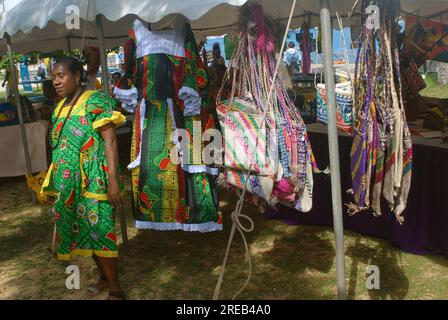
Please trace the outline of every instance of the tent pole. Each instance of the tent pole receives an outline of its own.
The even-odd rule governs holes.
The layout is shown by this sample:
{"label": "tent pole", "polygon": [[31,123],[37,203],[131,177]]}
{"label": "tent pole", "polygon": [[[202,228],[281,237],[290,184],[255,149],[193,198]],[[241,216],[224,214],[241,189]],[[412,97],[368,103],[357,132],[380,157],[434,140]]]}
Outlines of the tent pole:
{"label": "tent pole", "polygon": [[340,168],[337,127],[336,114],[336,108],[335,85],[334,72],[332,59],[333,55],[332,44],[332,32],[330,10],[330,0],[320,0],[320,13],[322,32],[322,43],[324,59],[325,76],[326,90],[328,102],[328,135],[330,162],[333,215],[335,239],[337,284],[338,298],[343,301],[346,297],[345,272],[344,257],[344,235],[342,213],[342,204],[340,174]]}
{"label": "tent pole", "polygon": [[107,57],[104,39],[103,25],[102,20],[102,16],[97,14],[96,19],[96,23],[100,48],[100,57],[102,73],[103,89],[103,91],[107,94],[109,94],[109,81],[107,63]]}
{"label": "tent pole", "polygon": [[70,38],[69,36],[66,37],[67,43],[67,48],[70,56],[71,54],[72,56],[72,51],[71,47]]}
{"label": "tent pole", "polygon": [[[22,110],[22,103],[18,87],[18,81],[13,56],[13,51],[9,34],[6,33],[5,36],[9,58],[10,64],[10,72],[12,76],[11,78],[14,83],[8,83],[8,87],[9,85],[13,91],[15,97],[21,135],[25,158],[26,166],[26,179],[32,177],[32,169],[30,155],[28,147],[28,143],[26,133],[23,116]],[[33,202],[37,203],[35,193],[31,192]]]}

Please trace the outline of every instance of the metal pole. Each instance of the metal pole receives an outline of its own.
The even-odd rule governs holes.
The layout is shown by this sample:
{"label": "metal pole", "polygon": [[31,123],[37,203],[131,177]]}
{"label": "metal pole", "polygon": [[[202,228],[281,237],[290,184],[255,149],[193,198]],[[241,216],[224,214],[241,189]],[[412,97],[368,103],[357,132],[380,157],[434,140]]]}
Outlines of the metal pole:
{"label": "metal pole", "polygon": [[330,162],[333,215],[334,230],[335,236],[336,260],[337,286],[338,292],[338,299],[342,300],[346,298],[345,274],[344,255],[344,235],[343,230],[342,207],[341,187],[340,176],[340,165],[339,156],[336,111],[335,84],[333,64],[332,59],[333,55],[332,44],[332,32],[330,10],[330,0],[320,0],[320,13],[322,32],[322,49],[324,57],[325,79],[327,99],[328,99],[328,135]]}
{"label": "metal pole", "polygon": [[104,36],[102,20],[102,15],[97,15],[96,18],[96,24],[98,33],[98,37],[100,49],[100,57],[102,73],[103,89],[105,93],[109,94],[109,81],[107,63],[107,57],[105,45],[104,40]]}
{"label": "metal pole", "polygon": [[70,56],[72,53],[71,45],[70,41],[70,37],[68,36],[66,37],[67,43],[67,49],[69,53]]}
{"label": "metal pole", "polygon": [[[13,55],[13,51],[9,34],[5,33],[5,37],[10,63],[10,70],[12,82],[7,84],[13,91],[15,97],[21,135],[25,158],[26,166],[26,177],[28,178],[32,177],[32,169],[30,156],[29,152],[27,139],[22,110],[22,103],[18,87],[18,82],[17,75],[14,63]],[[32,199],[35,204],[36,202],[36,197],[33,191],[32,194]]]}
{"label": "metal pole", "polygon": [[[128,243],[128,237],[127,232],[126,219],[124,207],[120,207],[119,209],[118,207],[120,218],[120,224],[122,236],[122,240],[124,245],[127,245]],[[133,195],[132,196],[133,198]]]}

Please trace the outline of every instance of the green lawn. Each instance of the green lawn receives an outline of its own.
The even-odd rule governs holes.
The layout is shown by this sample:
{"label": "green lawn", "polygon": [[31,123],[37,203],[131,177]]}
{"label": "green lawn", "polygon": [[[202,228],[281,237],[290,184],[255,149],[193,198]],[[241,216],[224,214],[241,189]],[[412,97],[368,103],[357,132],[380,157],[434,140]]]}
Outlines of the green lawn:
{"label": "green lawn", "polygon": [[426,81],[427,88],[426,88],[419,92],[422,96],[438,98],[448,98],[448,85],[439,85],[437,82],[437,74],[435,73],[428,73],[426,76],[425,83]]}
{"label": "green lawn", "polygon": [[[230,213],[235,209],[236,197],[225,190],[221,190],[224,231],[205,234],[176,231],[167,232],[139,230],[133,227],[129,193],[130,179],[127,171],[123,168],[127,190],[125,202],[129,239],[128,246],[121,245],[120,229],[117,222],[120,260],[120,274],[123,285],[131,299],[212,299],[224,255],[231,226]],[[4,179],[0,180],[0,263],[0,299],[88,299],[85,290],[97,277],[95,266],[90,258],[77,258],[70,262],[79,266],[81,271],[81,290],[69,291],[65,286],[65,263],[49,259],[48,247],[52,236],[52,220],[47,207],[32,204],[23,178]],[[256,208],[246,203],[243,212],[251,216],[255,223],[255,230],[247,236],[253,264],[253,276],[249,285],[239,298],[245,299],[336,299],[336,281],[334,241],[332,228],[313,226],[290,226],[275,220],[265,220]],[[404,253],[383,240],[345,231],[345,257],[347,294],[349,299],[448,299],[448,259],[442,256],[421,256]],[[244,282],[248,273],[243,243],[238,234],[229,258],[220,298],[230,300]],[[381,273],[381,290],[368,290],[365,285],[366,269],[368,265],[378,265]],[[119,136],[120,162],[126,165],[130,146],[128,135]],[[104,292],[93,299],[103,299],[107,296]]]}
{"label": "green lawn", "polygon": [[[24,91],[22,85],[19,85],[19,91],[21,95],[24,95],[28,97],[40,96],[43,95],[42,88],[42,84],[39,84],[39,88],[35,88],[37,87],[34,85],[33,86],[33,92]],[[5,101],[6,97],[6,92],[5,90],[1,90],[0,93],[0,101]],[[4,82],[3,81],[5,76],[5,72],[6,71],[2,70],[0,72],[0,84]]]}
{"label": "green lawn", "polygon": [[[33,92],[26,92],[22,90],[19,89],[20,94],[29,97],[39,96],[43,95],[42,89],[40,87],[39,89],[33,88]],[[6,98],[6,92],[4,91],[0,91],[0,101],[4,101]]]}
{"label": "green lawn", "polygon": [[[120,268],[121,280],[131,299],[211,299],[218,276],[231,226],[230,215],[236,201],[235,196],[223,191],[221,203],[224,214],[224,231],[206,234],[179,232],[142,231],[134,228],[130,212],[130,197],[126,199],[128,231],[130,240],[127,247],[120,245]],[[65,264],[55,260],[48,261],[49,255],[46,249],[51,240],[52,228],[48,208],[32,204],[24,182],[19,179],[2,179],[0,185],[0,249],[0,299],[87,299],[85,288],[96,279],[94,263],[88,258],[76,258],[72,262],[81,268],[81,290],[70,291],[65,288]],[[253,277],[248,287],[241,295],[241,299],[336,299],[335,255],[332,229],[327,227],[305,226],[289,226],[277,221],[263,219],[260,213],[248,204],[243,210],[255,220],[255,230],[247,236],[253,263]],[[345,236],[346,262],[346,284],[349,299],[448,299],[448,260],[440,256],[420,256],[404,253],[382,240],[346,231]],[[247,263],[241,239],[237,236],[231,252],[220,298],[229,300],[243,283],[247,274]],[[381,290],[367,290],[364,284],[366,280],[366,267],[372,264],[379,266],[381,274]],[[94,299],[105,299],[104,293]]]}

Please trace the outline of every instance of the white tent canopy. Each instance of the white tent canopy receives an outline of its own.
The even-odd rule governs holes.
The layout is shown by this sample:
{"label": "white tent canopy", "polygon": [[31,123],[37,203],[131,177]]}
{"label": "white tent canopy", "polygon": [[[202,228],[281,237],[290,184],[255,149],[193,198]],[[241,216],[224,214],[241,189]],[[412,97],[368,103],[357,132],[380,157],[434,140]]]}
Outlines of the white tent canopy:
{"label": "white tent canopy", "polygon": [[[84,34],[82,26],[77,30],[68,30],[65,25],[67,15],[66,10],[69,5],[77,5],[80,16],[84,21],[88,21],[85,35],[88,40],[85,45],[95,41],[98,26],[106,41],[100,41],[102,66],[106,67],[105,47],[115,46],[125,39],[133,21],[136,16],[152,24],[153,29],[161,28],[169,24],[174,14],[182,14],[192,21],[192,27],[198,36],[223,34],[235,29],[238,18],[238,6],[245,4],[246,0],[94,0],[10,0],[18,3],[2,14],[0,25],[0,35],[9,34],[15,51],[26,52],[32,50],[49,51],[79,47]],[[359,6],[361,1],[353,0],[298,0],[293,15],[293,23],[290,27],[299,27],[302,21],[308,21],[311,26],[317,25],[322,17],[324,63],[327,82],[328,112],[328,132],[330,160],[334,228],[336,237],[336,263],[339,298],[345,298],[345,283],[342,208],[340,184],[338,140],[337,136],[334,73],[332,59],[331,30],[331,16],[337,13],[343,16],[350,12],[355,4],[358,4],[351,19],[345,19],[347,24],[359,24]],[[444,22],[448,21],[448,0],[401,0],[401,8],[403,12],[433,19]],[[274,19],[287,19],[294,0],[259,0],[264,9],[264,13]],[[27,154],[28,176],[32,175],[24,127],[21,112],[20,99],[17,99],[24,148]],[[11,45],[8,45],[11,73],[15,76]],[[102,24],[95,20],[99,13],[106,17]],[[19,94],[16,78],[14,84],[16,98]],[[225,270],[226,258],[225,257],[222,270]],[[231,234],[235,229],[234,221]],[[217,298],[219,290],[214,293]]]}
{"label": "white tent canopy", "polygon": [[[58,49],[66,50],[81,47],[83,35],[85,38],[85,45],[98,45],[95,17],[98,13],[104,15],[103,23],[104,29],[105,47],[110,48],[123,44],[127,36],[127,32],[137,16],[141,19],[150,23],[153,31],[170,25],[174,14],[182,14],[192,21],[192,27],[198,40],[208,35],[220,35],[234,31],[237,27],[239,6],[245,4],[249,0],[168,0],[164,1],[118,0],[5,0],[7,5],[10,1],[18,3],[2,14],[0,25],[0,35],[6,33],[10,34],[15,51],[25,53],[33,50],[47,52]],[[448,23],[448,0],[401,0],[401,7],[404,14],[412,14]],[[298,0],[294,15],[292,26],[299,27],[303,21],[308,21],[311,26],[319,26],[319,1]],[[335,17],[336,13],[343,16],[350,12],[355,3],[357,3],[351,19],[343,18],[344,24],[359,25],[359,6],[362,1],[350,0],[333,0],[331,4],[331,12]],[[281,0],[281,6],[278,0],[258,0],[263,6],[265,14],[275,19],[286,20],[293,0]],[[66,11],[70,5],[78,7],[81,20],[80,29],[67,29],[65,23],[68,15]],[[87,19],[87,26],[84,35],[84,23]],[[0,51],[4,51],[4,44],[1,44]]]}

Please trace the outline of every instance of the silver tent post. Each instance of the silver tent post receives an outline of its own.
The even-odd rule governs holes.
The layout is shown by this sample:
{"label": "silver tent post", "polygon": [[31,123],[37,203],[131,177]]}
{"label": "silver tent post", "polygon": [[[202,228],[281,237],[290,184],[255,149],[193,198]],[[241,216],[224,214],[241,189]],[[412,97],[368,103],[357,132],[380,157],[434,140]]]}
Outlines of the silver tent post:
{"label": "silver tent post", "polygon": [[67,48],[70,56],[71,54],[72,56],[72,50],[70,41],[70,37],[68,35],[66,38],[67,44]]}
{"label": "silver tent post", "polygon": [[322,31],[322,49],[324,57],[325,79],[327,99],[328,99],[328,136],[330,163],[333,213],[333,218],[335,237],[336,259],[337,286],[338,292],[338,299],[342,300],[346,298],[345,272],[344,255],[344,235],[342,213],[342,200],[341,193],[340,170],[336,113],[335,83],[332,56],[333,58],[332,41],[332,31],[330,9],[330,0],[320,0],[320,15]]}
{"label": "silver tent post", "polygon": [[109,81],[107,63],[107,57],[104,39],[103,25],[102,20],[102,16],[97,14],[96,19],[96,24],[98,33],[98,37],[100,49],[100,57],[102,73],[103,89],[105,93],[109,94]]}
{"label": "silver tent post", "polygon": [[[103,91],[108,95],[110,91],[107,63],[107,57],[105,44],[104,39],[104,35],[102,19],[102,15],[96,15],[96,23],[100,48],[100,57],[102,73]],[[126,245],[128,244],[128,239],[126,223],[124,207],[122,207],[116,210],[120,210],[119,211],[121,231],[122,233],[123,244]]]}
{"label": "silver tent post", "polygon": [[[17,75],[14,63],[13,52],[10,36],[6,32],[5,37],[9,57],[10,65],[10,72],[12,76],[13,83],[8,83],[8,87],[9,85],[13,91],[15,97],[20,128],[21,135],[25,158],[26,166],[27,171],[26,176],[28,178],[32,177],[32,169],[30,156],[28,147],[28,143],[26,133],[23,116],[22,110],[22,103],[18,87],[18,82]],[[31,192],[33,202],[36,203],[36,197],[34,193],[35,192]]]}

